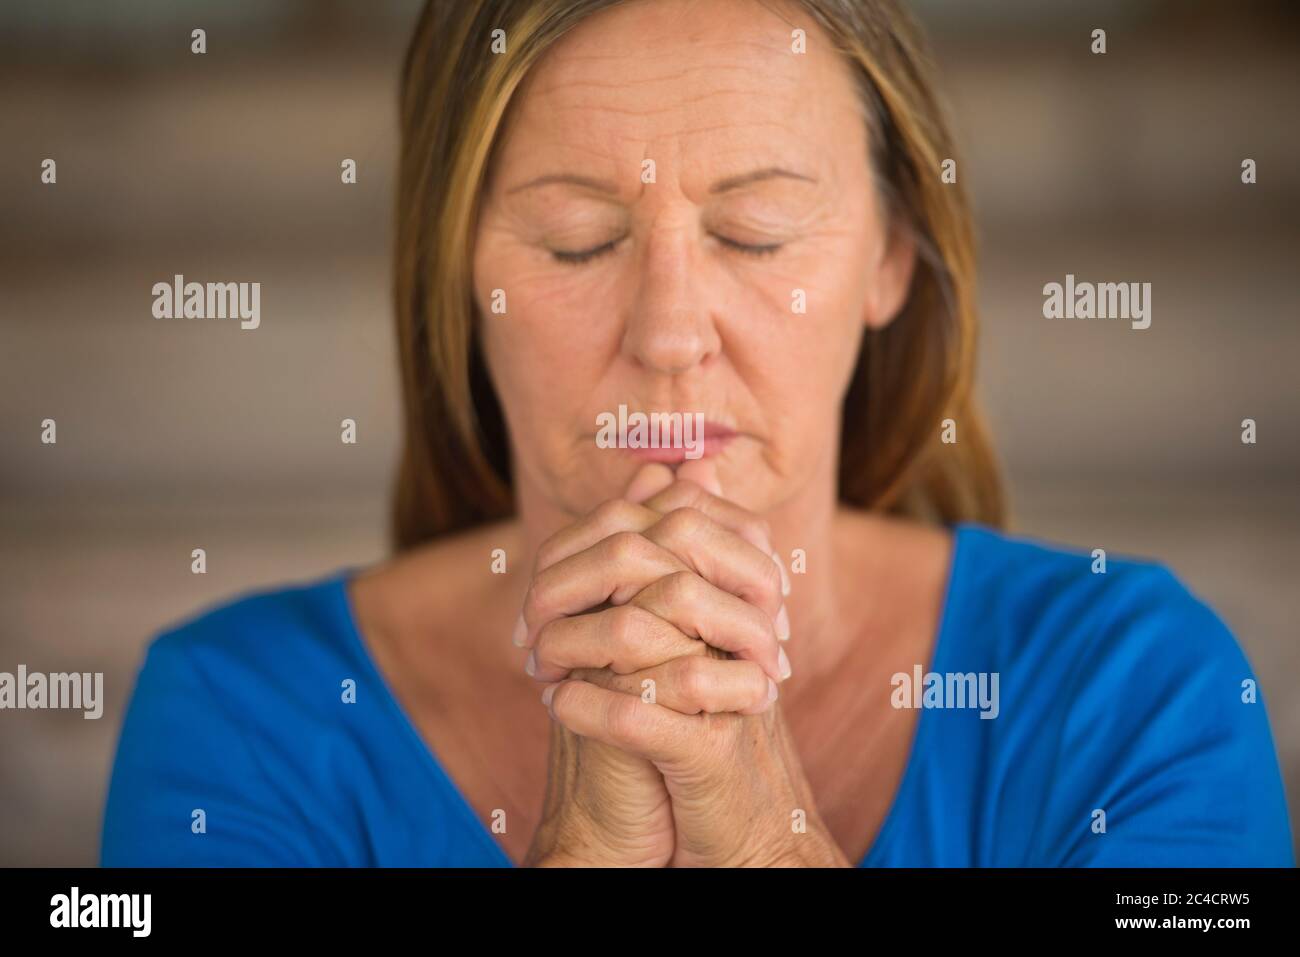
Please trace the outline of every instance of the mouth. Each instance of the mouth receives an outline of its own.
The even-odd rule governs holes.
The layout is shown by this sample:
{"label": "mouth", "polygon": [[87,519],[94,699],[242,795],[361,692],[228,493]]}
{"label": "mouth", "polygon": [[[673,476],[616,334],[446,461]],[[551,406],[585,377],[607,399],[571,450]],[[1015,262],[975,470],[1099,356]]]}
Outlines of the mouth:
{"label": "mouth", "polygon": [[615,449],[641,462],[653,462],[675,465],[688,460],[716,456],[729,444],[743,434],[719,422],[705,420],[702,413],[630,413],[621,413],[615,430],[613,420],[606,423],[610,427],[590,436],[601,449]]}
{"label": "mouth", "polygon": [[630,447],[621,450],[640,461],[670,464],[679,464],[691,458],[707,458],[718,454],[740,434],[721,427],[716,431],[711,433],[707,429],[702,437],[697,437],[690,447],[678,443],[668,447]]}

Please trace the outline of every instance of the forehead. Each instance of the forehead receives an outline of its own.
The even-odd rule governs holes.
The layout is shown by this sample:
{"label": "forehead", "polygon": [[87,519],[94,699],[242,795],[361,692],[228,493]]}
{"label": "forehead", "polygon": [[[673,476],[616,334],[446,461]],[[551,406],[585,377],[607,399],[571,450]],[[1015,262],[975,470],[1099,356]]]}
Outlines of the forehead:
{"label": "forehead", "polygon": [[[502,144],[501,164],[532,168],[541,156],[569,159],[621,179],[638,174],[641,159],[652,158],[689,180],[692,167],[711,178],[787,159],[814,174],[827,173],[836,162],[864,161],[866,130],[850,66],[803,8],[793,3],[762,3],[757,0],[638,0],[588,16],[543,55],[517,92]],[[804,53],[793,52],[794,29],[805,31]]]}

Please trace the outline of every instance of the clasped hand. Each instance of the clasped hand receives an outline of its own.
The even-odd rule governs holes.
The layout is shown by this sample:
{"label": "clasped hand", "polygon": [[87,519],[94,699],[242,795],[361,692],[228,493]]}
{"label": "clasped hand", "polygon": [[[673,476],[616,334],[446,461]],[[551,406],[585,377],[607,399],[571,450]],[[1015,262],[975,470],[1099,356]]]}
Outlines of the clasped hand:
{"label": "clasped hand", "polygon": [[781,711],[778,686],[791,672],[782,644],[790,635],[784,599],[791,585],[763,519],[724,498],[710,462],[686,462],[676,474],[660,463],[641,468],[622,497],[608,501],[546,541],[539,550],[514,641],[529,650],[526,668],[545,687],[542,697],[554,721],[543,815],[525,863],[536,866],[848,866],[818,815]]}

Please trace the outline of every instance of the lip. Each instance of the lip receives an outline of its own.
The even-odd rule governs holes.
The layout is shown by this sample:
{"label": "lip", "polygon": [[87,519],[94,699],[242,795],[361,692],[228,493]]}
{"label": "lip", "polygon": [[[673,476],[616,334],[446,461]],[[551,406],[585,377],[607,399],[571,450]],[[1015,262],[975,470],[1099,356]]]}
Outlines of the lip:
{"label": "lip", "polygon": [[[677,464],[688,460],[686,447],[678,447],[663,448],[627,448],[619,450],[641,461]],[[706,458],[719,454],[724,447],[738,436],[729,430],[712,434],[707,429],[700,444],[701,458]]]}
{"label": "lip", "polygon": [[[679,429],[673,429],[668,444],[657,447],[626,447],[621,444],[616,450],[640,461],[670,464],[678,464],[688,460],[687,452],[692,450],[685,447],[684,438]],[[705,458],[719,454],[729,443],[743,434],[721,423],[715,421],[705,420],[701,435],[694,442],[700,451],[700,458]]]}

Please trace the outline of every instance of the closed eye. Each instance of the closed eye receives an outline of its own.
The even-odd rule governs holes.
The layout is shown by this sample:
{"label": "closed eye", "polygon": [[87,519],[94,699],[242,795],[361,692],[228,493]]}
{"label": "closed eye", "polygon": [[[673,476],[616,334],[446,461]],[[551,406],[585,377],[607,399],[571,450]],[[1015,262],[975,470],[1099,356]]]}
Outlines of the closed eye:
{"label": "closed eye", "polygon": [[778,243],[755,245],[740,243],[714,233],[715,238],[725,247],[756,257],[760,257],[772,255],[780,249],[782,244]]}
{"label": "closed eye", "polygon": [[[552,250],[552,255],[556,261],[572,265],[580,265],[611,251],[621,241],[621,237],[589,250],[571,251]],[[779,243],[756,245],[742,243],[714,234],[716,239],[725,247],[750,256],[761,257],[774,255],[783,245]]]}
{"label": "closed eye", "polygon": [[552,254],[556,261],[568,264],[577,265],[587,262],[611,250],[621,241],[621,237],[589,250],[572,252],[557,250],[552,250]]}

